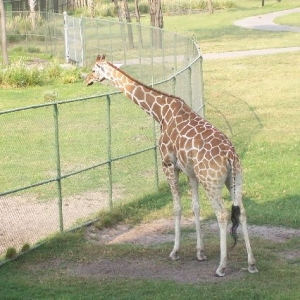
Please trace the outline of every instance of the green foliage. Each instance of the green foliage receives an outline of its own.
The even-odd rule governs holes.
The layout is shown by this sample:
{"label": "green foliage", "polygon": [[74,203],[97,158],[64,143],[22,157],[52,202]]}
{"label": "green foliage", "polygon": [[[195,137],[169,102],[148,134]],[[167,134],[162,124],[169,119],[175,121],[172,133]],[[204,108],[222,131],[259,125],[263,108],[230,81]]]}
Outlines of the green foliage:
{"label": "green foliage", "polygon": [[[207,1],[203,0],[202,1],[194,0],[163,0],[162,3],[162,7],[163,13],[167,15],[176,14],[183,14],[194,11],[203,10],[207,10]],[[115,6],[111,1],[104,2],[102,1],[95,4],[95,15],[103,17],[117,17],[117,14]],[[225,0],[218,1],[213,1],[213,6],[215,10],[231,8],[236,6],[235,1]],[[148,0],[140,0],[139,3],[139,10],[141,14],[148,14],[150,10]],[[89,17],[90,13],[87,7],[76,10],[75,15],[83,15]],[[128,1],[128,7],[131,14],[134,14],[134,1]]]}
{"label": "green foliage", "polygon": [[[296,228],[300,227],[299,180],[299,96],[298,89],[299,69],[295,63],[300,59],[298,53],[276,55],[209,61],[204,61],[204,68],[206,115],[211,122],[224,131],[233,141],[241,156],[244,169],[245,196],[244,201],[250,223],[268,225],[292,226]],[[91,266],[106,258],[136,259],[136,265],[145,260],[156,260],[165,265],[175,264],[174,273],[180,268],[179,264],[168,262],[166,248],[170,248],[171,244],[145,246],[105,245],[88,242],[83,231],[63,234],[47,242],[34,252],[28,253],[16,261],[0,268],[1,299],[117,299],[121,300],[150,299],[262,299],[270,300],[300,299],[299,275],[299,237],[284,243],[267,241],[259,238],[252,238],[252,244],[260,273],[254,275],[246,274],[240,268],[236,277],[226,277],[210,281],[208,273],[206,282],[192,283],[180,283],[165,279],[119,278],[100,273],[101,278],[94,274],[89,277],[80,272],[74,273],[74,268],[80,270],[85,264]],[[265,12],[278,1],[274,1],[262,11],[257,1],[238,1],[239,11],[235,11],[194,18],[173,19],[172,29],[177,24],[199,37],[207,52],[237,49],[251,49],[284,44],[297,45],[296,35],[252,31],[236,28],[231,25],[234,18]],[[135,199],[132,204],[117,206],[115,212],[99,214],[102,220],[96,225],[100,228],[114,225],[121,221],[130,224],[136,224],[156,217],[160,218],[173,216],[169,191],[165,187],[165,197],[160,193],[143,198]],[[7,105],[5,101],[21,106],[30,101],[34,102],[30,94],[44,94],[40,87],[23,89],[21,98],[16,90],[8,89],[1,96],[1,105]],[[80,93],[97,93],[101,87],[92,86],[89,91],[78,83],[66,86],[51,84],[47,89],[59,91],[59,97],[71,97]],[[234,250],[229,251],[229,268],[236,264],[242,268],[245,264],[245,252],[244,245],[238,245]],[[218,236],[206,237],[211,240],[205,246],[210,260],[218,258]],[[194,251],[195,241],[184,233],[183,251]],[[203,217],[209,217],[209,206],[201,191]],[[183,190],[184,213],[190,212],[190,198]],[[132,114],[131,110],[125,111],[121,100],[115,113]],[[296,5],[296,1],[281,1],[281,5]],[[182,263],[192,260],[197,264],[193,256],[187,255]],[[88,128],[90,120],[79,116],[85,121],[84,128]],[[128,172],[136,172],[132,169],[119,175],[128,178]],[[203,269],[204,263],[199,263],[199,277]],[[131,139],[124,135],[122,139]]]}
{"label": "green foliage", "polygon": [[21,251],[22,252],[26,252],[30,250],[30,244],[28,243],[26,243],[22,246]]}
{"label": "green foliage", "polygon": [[5,256],[6,259],[12,259],[17,255],[17,251],[16,250],[14,247],[11,247],[7,249]]}
{"label": "green foliage", "polygon": [[37,67],[28,67],[23,59],[19,61],[14,63],[8,67],[4,68],[3,65],[0,72],[0,85],[4,86],[19,87],[25,87],[39,85],[43,84],[43,79],[40,72]]}
{"label": "green foliage", "polygon": [[[79,80],[80,75],[80,71],[78,68],[70,66],[62,67],[58,61],[54,60],[49,62],[49,63],[45,61],[43,65],[33,63],[29,60],[21,59],[11,63],[7,68],[3,66],[0,72],[0,86],[11,87],[25,87],[48,84],[55,81],[59,81],[65,84],[68,83],[73,83]],[[20,47],[14,49],[15,53],[23,53],[24,48]],[[39,51],[37,48],[31,47],[31,51],[35,53]]]}

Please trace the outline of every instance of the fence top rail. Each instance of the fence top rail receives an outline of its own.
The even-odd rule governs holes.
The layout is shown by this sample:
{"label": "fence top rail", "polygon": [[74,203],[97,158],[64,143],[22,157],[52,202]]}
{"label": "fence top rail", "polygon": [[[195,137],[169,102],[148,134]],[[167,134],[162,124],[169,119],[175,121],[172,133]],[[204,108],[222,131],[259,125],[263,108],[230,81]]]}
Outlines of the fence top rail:
{"label": "fence top rail", "polygon": [[27,106],[11,109],[0,111],[0,115],[22,111],[32,109],[37,109],[43,107],[48,107],[58,105],[69,104],[67,103],[78,102],[93,99],[99,98],[103,98],[109,96],[118,94],[122,94],[121,93],[120,91],[117,91],[113,92],[90,96],[83,97],[65,100],[49,102],[40,104],[38,104]]}

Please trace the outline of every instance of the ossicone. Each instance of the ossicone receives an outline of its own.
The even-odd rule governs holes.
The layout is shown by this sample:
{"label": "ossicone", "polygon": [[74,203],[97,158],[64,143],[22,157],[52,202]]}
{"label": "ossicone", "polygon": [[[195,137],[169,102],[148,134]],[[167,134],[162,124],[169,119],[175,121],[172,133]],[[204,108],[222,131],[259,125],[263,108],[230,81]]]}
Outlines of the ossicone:
{"label": "ossicone", "polygon": [[106,54],[102,54],[102,56],[98,54],[96,58],[96,62],[98,62],[104,60],[105,60],[106,56]]}

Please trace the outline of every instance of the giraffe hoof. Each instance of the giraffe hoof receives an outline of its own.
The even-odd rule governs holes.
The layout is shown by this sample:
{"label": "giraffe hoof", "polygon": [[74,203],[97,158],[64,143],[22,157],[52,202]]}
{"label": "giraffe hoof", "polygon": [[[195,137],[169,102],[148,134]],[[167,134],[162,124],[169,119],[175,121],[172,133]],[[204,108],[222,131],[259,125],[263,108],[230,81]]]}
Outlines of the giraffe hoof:
{"label": "giraffe hoof", "polygon": [[258,273],[258,271],[254,263],[253,265],[249,265],[248,270],[250,273],[255,274],[253,273]]}
{"label": "giraffe hoof", "polygon": [[225,275],[226,268],[218,268],[216,271],[215,276],[218,277],[224,277]]}
{"label": "giraffe hoof", "polygon": [[179,260],[180,257],[179,256],[177,252],[171,252],[170,254],[170,258],[174,261]]}
{"label": "giraffe hoof", "polygon": [[201,261],[207,260],[207,258],[204,254],[203,250],[199,251],[197,251],[197,258],[200,262]]}

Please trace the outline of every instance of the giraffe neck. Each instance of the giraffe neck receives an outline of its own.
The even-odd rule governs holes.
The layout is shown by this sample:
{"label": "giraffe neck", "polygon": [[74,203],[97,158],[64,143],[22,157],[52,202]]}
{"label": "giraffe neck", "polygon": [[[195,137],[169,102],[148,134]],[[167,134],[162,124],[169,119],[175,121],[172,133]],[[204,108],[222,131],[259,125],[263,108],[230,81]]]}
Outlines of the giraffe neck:
{"label": "giraffe neck", "polygon": [[121,90],[124,94],[147,113],[153,117],[157,122],[161,123],[167,117],[165,113],[164,114],[166,105],[170,106],[172,102],[175,104],[175,102],[182,103],[180,99],[159,92],[130,77],[130,76],[113,65],[107,62],[106,61],[105,68],[106,78],[112,82],[114,86]]}

